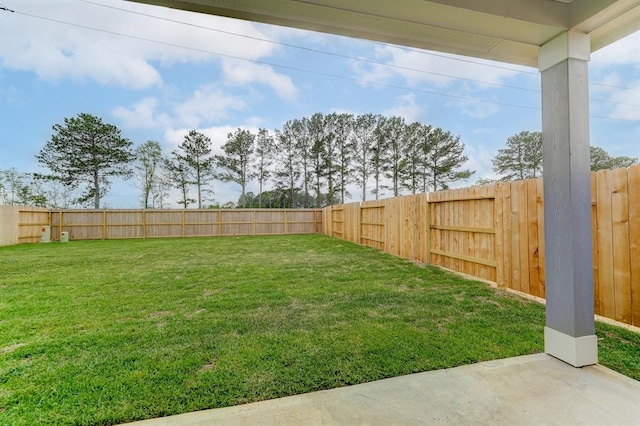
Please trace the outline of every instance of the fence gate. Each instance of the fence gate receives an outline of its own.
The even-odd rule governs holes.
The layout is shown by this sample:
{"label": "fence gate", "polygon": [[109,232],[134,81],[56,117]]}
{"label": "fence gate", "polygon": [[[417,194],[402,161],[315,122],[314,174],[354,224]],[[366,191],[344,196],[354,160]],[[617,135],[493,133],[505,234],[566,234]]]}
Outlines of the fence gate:
{"label": "fence gate", "polygon": [[446,191],[430,194],[428,217],[429,225],[428,252],[429,262],[450,269],[492,281],[497,281],[498,265],[496,258],[496,235],[494,210],[495,204],[495,196],[484,187],[473,187],[462,190]]}

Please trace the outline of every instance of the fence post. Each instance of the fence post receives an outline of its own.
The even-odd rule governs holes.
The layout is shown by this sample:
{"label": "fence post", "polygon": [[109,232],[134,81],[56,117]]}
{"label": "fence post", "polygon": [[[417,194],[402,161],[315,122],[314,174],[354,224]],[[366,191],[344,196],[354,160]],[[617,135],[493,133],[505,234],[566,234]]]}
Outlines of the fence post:
{"label": "fence post", "polygon": [[494,255],[497,262],[496,275],[496,284],[500,287],[505,287],[504,268],[504,256],[503,241],[504,235],[503,226],[504,214],[503,209],[504,187],[505,183],[496,183],[494,186],[494,228],[496,232],[494,236]]}
{"label": "fence post", "polygon": [[357,221],[358,221],[357,226],[357,239],[356,243],[361,245],[362,227],[362,203],[358,201],[357,210],[358,208]]}
{"label": "fence post", "polygon": [[[102,212],[103,224],[103,239],[107,239],[107,219],[106,210],[103,210]],[[61,230],[62,232],[62,227]]]}
{"label": "fence post", "polygon": [[426,218],[425,216],[426,224],[425,230],[426,234],[426,264],[431,265],[431,212],[430,193],[426,193]]}
{"label": "fence post", "polygon": [[288,234],[288,229],[287,216],[288,210],[286,209],[284,209],[284,234]]}

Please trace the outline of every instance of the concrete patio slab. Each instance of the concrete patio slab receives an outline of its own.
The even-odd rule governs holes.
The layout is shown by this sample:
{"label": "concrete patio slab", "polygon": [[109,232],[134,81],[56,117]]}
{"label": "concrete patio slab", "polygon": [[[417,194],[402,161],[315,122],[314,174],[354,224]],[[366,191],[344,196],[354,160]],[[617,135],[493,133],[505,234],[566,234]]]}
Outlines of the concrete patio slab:
{"label": "concrete patio slab", "polygon": [[132,423],[139,426],[250,425],[414,425],[423,424],[563,425],[570,424],[619,425],[640,425],[640,383],[599,365],[575,368],[546,354],[536,354],[387,379],[364,384],[243,405],[184,414]]}

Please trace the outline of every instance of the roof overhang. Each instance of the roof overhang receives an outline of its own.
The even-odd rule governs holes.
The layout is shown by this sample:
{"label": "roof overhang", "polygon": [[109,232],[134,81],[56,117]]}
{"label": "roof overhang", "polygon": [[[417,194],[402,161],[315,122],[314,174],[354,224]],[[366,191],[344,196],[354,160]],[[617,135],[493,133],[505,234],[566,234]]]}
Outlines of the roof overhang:
{"label": "roof overhang", "polygon": [[132,0],[139,2],[204,13],[341,35],[476,57],[529,66],[538,66],[538,48],[567,30],[590,34],[592,52],[640,29],[640,0]]}

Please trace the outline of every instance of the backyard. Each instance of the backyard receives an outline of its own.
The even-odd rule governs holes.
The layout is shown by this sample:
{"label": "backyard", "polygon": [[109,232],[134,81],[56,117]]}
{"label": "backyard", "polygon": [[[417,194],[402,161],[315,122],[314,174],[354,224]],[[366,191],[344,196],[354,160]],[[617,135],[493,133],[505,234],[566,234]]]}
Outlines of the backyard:
{"label": "backyard", "polygon": [[[384,378],[543,351],[544,306],[482,283],[471,281],[433,267],[425,267],[372,249],[320,235],[161,239],[29,244],[0,248],[0,424],[110,424],[233,405],[371,381]],[[640,334],[615,326],[597,324],[601,364],[640,381]]]}

